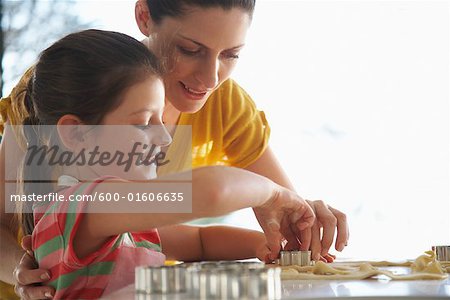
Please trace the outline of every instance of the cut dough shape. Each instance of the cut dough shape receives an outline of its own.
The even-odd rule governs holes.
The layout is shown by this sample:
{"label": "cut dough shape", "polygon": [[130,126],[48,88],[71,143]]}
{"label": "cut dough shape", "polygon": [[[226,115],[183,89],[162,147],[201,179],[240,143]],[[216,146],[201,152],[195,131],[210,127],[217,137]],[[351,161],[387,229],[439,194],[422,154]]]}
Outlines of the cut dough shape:
{"label": "cut dough shape", "polygon": [[[281,277],[284,280],[360,280],[369,278],[380,275],[384,275],[393,280],[441,280],[449,277],[445,272],[448,267],[443,267],[440,262],[436,260],[434,251],[426,251],[424,255],[419,256],[414,262],[394,263],[386,261],[376,262],[353,262],[341,264],[328,264],[321,261],[316,262],[314,266],[308,266],[304,267],[292,265],[293,266],[281,266],[282,270]],[[411,274],[401,275],[397,275],[390,271],[377,269],[377,267],[387,267],[390,266],[411,267]]]}

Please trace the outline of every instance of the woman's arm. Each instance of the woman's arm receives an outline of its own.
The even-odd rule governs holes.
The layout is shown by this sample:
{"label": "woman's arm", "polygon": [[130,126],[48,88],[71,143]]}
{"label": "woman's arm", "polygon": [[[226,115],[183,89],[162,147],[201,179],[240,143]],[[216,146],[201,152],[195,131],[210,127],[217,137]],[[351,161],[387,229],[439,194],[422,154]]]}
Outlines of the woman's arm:
{"label": "woman's arm", "polygon": [[[14,147],[19,151],[15,153],[20,153],[20,149],[17,144],[9,126],[6,126],[0,145],[0,255],[1,259],[0,272],[0,280],[8,283],[17,285],[16,293],[23,299],[42,299],[46,298],[45,293],[53,294],[55,290],[51,287],[43,286],[34,286],[31,284],[44,282],[50,278],[47,271],[43,269],[36,269],[36,264],[33,258],[27,255],[24,250],[20,247],[17,241],[19,226],[18,222],[14,220],[15,216],[13,213],[6,213],[5,208],[6,200],[6,196],[13,192],[15,188],[11,185],[6,186],[5,181],[5,175],[8,171],[8,178],[15,178],[17,170],[17,166],[7,165],[5,158],[6,146],[10,147]],[[31,249],[29,236],[25,246],[29,249]],[[11,148],[9,148],[8,155],[11,155]],[[13,158],[8,161],[14,161]]]}
{"label": "woman's arm", "polygon": [[0,256],[2,257],[0,267],[0,280],[10,284],[15,284],[15,280],[13,276],[13,272],[20,260],[24,253],[24,252],[19,246],[11,228],[2,223],[0,226]]}
{"label": "woman's arm", "polygon": [[[301,244],[300,249],[305,250],[311,248],[312,252],[312,256],[315,260],[319,260],[319,255],[326,255],[332,245],[336,229],[337,229],[337,234],[335,246],[335,250],[342,251],[347,244],[349,237],[349,232],[345,214],[319,200],[317,201],[307,201],[314,211],[316,216],[316,220],[313,226],[300,233],[294,229],[290,230],[284,226],[284,234],[290,244],[296,244],[295,237],[299,235]],[[271,179],[276,183],[292,191],[296,190],[283,170],[272,150],[268,147],[262,155],[253,163],[245,169]],[[320,227],[324,227],[322,237],[320,235]]]}
{"label": "woman's arm", "polygon": [[[261,216],[259,220],[267,238],[269,247],[272,252],[272,259],[276,258],[278,254],[282,237],[279,226],[282,218],[289,219],[290,224],[302,230],[312,225],[314,221],[314,215],[308,204],[301,198],[292,192],[276,184],[264,177],[245,170],[229,167],[205,167],[192,170],[192,213],[142,213],[124,214],[88,213],[96,210],[96,205],[103,205],[92,201],[87,208],[87,213],[80,224],[75,239],[79,241],[74,243],[76,253],[81,257],[98,249],[108,237],[125,232],[135,232],[184,222],[198,218],[219,216],[242,208],[251,207]],[[123,189],[119,191],[111,191],[108,186],[108,192],[128,193],[132,185],[123,184]],[[106,185],[99,184],[95,191],[102,192]]]}
{"label": "woman's arm", "polygon": [[[5,145],[11,141],[8,140],[13,132],[7,133],[9,127],[6,127],[0,146],[0,222],[0,254],[1,258],[0,280],[12,284],[16,283],[13,277],[13,272],[24,252],[17,243],[18,225],[13,219],[14,213],[5,213],[5,197],[10,189],[6,189],[7,187],[5,183],[5,174],[8,167],[6,166],[5,155],[6,150]],[[10,172],[16,172],[17,168],[13,170],[7,170]]]}
{"label": "woman's arm", "polygon": [[254,258],[256,257],[263,261],[269,261],[268,256],[270,253],[265,236],[262,232],[241,228],[226,226],[208,226],[204,227],[185,225],[173,225],[164,227],[158,229],[161,238],[162,250],[168,259],[184,261],[219,260],[230,260]]}

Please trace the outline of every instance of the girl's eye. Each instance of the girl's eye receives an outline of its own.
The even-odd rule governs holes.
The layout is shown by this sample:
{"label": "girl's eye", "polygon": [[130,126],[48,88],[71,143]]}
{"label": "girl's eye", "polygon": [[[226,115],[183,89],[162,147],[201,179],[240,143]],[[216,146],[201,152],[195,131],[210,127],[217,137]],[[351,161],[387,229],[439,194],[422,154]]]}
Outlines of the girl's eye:
{"label": "girl's eye", "polygon": [[134,125],[135,127],[141,130],[146,130],[151,128],[153,126],[150,124],[146,124],[148,125]]}
{"label": "girl's eye", "polygon": [[187,49],[183,47],[179,46],[178,45],[178,50],[183,54],[189,56],[194,56],[200,53],[200,49],[194,50]]}

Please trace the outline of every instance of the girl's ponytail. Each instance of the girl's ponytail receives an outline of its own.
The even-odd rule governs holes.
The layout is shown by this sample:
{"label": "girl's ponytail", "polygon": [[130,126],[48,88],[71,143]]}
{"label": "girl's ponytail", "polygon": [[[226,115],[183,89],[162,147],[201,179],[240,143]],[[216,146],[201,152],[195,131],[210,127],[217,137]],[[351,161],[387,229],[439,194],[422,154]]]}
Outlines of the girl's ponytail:
{"label": "girl's ponytail", "polygon": [[[43,163],[37,164],[29,161],[31,146],[41,147],[46,144],[45,130],[41,130],[41,123],[36,113],[33,102],[33,77],[30,77],[24,97],[23,106],[26,112],[27,117],[23,120],[22,135],[26,144],[26,150],[21,171],[18,176],[19,187],[23,195],[44,195],[52,191],[52,186],[50,181],[52,170],[46,158]],[[24,234],[31,234],[34,228],[34,222],[32,210],[33,201],[21,201],[18,206],[19,212],[19,221],[22,227]]]}

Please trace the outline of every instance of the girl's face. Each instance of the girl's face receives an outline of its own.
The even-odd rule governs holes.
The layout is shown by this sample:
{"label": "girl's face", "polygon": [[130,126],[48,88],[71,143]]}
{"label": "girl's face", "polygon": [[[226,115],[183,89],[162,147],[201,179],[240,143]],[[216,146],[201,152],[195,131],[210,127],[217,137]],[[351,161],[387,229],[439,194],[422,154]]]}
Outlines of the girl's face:
{"label": "girl's face", "polygon": [[179,111],[192,113],[198,111],[205,103],[210,94],[228,79],[238,59],[240,51],[244,45],[247,32],[251,22],[249,14],[242,9],[234,8],[227,10],[220,8],[204,8],[194,7],[179,17],[166,17],[158,24],[153,24],[149,20],[149,47],[161,56],[169,57],[169,72],[164,78],[166,98]]}
{"label": "girl's face", "polygon": [[146,164],[136,165],[137,154],[141,153],[141,158],[150,160],[161,151],[161,147],[168,145],[171,141],[171,137],[165,128],[162,122],[162,114],[164,106],[164,86],[161,79],[155,77],[151,77],[130,87],[124,94],[118,107],[105,115],[101,125],[109,125],[97,127],[92,134],[88,134],[88,148],[100,147],[97,151],[110,153],[111,157],[119,151],[124,154],[126,160],[130,153],[134,153],[129,170],[125,170],[125,166],[119,166],[117,161],[103,166],[99,165],[91,166],[93,172],[99,175],[114,175],[129,180],[149,179],[156,177],[156,163]]}

